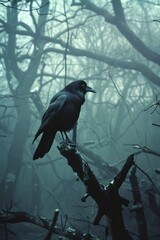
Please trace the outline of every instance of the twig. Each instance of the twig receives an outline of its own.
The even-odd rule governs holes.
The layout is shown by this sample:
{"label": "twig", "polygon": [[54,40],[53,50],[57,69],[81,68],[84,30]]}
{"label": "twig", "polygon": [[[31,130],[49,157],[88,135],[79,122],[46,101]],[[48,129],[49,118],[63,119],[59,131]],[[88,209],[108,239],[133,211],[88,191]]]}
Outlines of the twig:
{"label": "twig", "polygon": [[153,127],[154,126],[160,127],[160,125],[158,124],[152,123]]}
{"label": "twig", "polygon": [[136,168],[144,174],[149,180],[152,184],[157,193],[159,193],[160,195],[160,192],[158,188],[156,186],[154,182],[149,175],[136,164],[134,164]]}
{"label": "twig", "polygon": [[54,229],[56,223],[58,218],[59,212],[59,210],[57,209],[55,209],[53,219],[51,225],[49,229],[49,231],[45,239],[46,240],[50,240]]}
{"label": "twig", "polygon": [[67,40],[64,54],[65,68],[65,77],[64,82],[65,80],[65,85],[66,87],[67,75],[67,54],[69,42],[69,26],[67,14],[66,9],[66,5],[65,0],[63,0],[64,15],[66,19],[67,31]]}
{"label": "twig", "polygon": [[147,108],[143,111],[147,111],[148,110],[154,106],[155,106],[154,110],[150,113],[153,114],[156,110],[158,106],[159,108],[160,104],[160,99],[159,101],[156,93],[156,102],[148,107],[149,108]]}
{"label": "twig", "polygon": [[7,137],[7,135],[4,135],[0,134],[0,137]]}
{"label": "twig", "polygon": [[[146,153],[158,156],[159,157],[160,157],[160,153],[155,151],[156,150],[153,150],[145,146],[142,146],[138,144],[124,144],[127,146],[131,146],[135,149],[138,149],[140,154],[142,152]],[[135,156],[135,153],[134,154]]]}
{"label": "twig", "polygon": [[[8,5],[5,4],[11,1],[9,0],[7,1],[2,2],[1,0],[0,5],[1,5],[7,8],[15,9],[20,11],[23,12],[21,11],[26,12],[30,12],[30,8],[29,10],[25,9],[19,8],[13,5],[12,6]],[[41,6],[36,8],[32,8],[32,11],[37,11],[37,13],[39,9],[40,11],[40,9],[45,7],[45,6],[49,4],[49,0],[48,2]]]}

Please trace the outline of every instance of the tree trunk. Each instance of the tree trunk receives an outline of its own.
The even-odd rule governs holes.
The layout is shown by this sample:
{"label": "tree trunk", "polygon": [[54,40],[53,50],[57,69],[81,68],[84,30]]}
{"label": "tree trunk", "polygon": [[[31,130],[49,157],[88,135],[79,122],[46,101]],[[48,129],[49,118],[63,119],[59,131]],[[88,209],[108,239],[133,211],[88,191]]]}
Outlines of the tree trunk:
{"label": "tree trunk", "polygon": [[24,100],[17,98],[15,100],[15,105],[18,106],[16,110],[17,112],[17,119],[14,131],[14,133],[11,145],[9,150],[8,157],[8,163],[6,171],[6,175],[2,183],[1,192],[1,196],[3,196],[3,201],[5,204],[10,202],[13,201],[16,185],[21,167],[21,165],[23,158],[24,150],[27,138],[28,138],[28,133],[30,128],[31,110],[30,110],[28,101],[24,97]]}
{"label": "tree trunk", "polygon": [[[31,119],[31,111],[29,103],[30,90],[37,76],[37,72],[40,64],[42,53],[43,48],[45,43],[41,42],[41,38],[39,36],[39,43],[41,47],[40,49],[35,46],[32,53],[32,57],[29,63],[26,61],[28,64],[27,70],[23,72],[21,65],[18,65],[18,59],[16,51],[18,47],[18,43],[16,41],[16,31],[18,20],[18,11],[15,5],[15,8],[7,8],[7,18],[8,40],[6,44],[7,46],[4,51],[4,60],[6,69],[6,76],[10,90],[16,96],[14,99],[14,104],[16,108],[17,117],[12,142],[9,151],[8,156],[8,160],[6,172],[3,180],[1,184],[1,196],[4,196],[1,200],[4,204],[9,203],[14,200],[14,195],[18,178],[20,172],[24,154],[25,147],[29,132]],[[46,7],[40,8],[39,19],[35,22],[36,28],[35,32],[36,36],[43,35],[45,30],[45,24],[41,24],[46,21],[49,4],[46,4],[47,0],[41,0],[41,5]],[[33,21],[35,20],[33,16],[32,9],[32,1],[31,4],[31,14]],[[12,75],[17,80],[16,85],[12,80]],[[23,51],[21,53],[23,56]]]}

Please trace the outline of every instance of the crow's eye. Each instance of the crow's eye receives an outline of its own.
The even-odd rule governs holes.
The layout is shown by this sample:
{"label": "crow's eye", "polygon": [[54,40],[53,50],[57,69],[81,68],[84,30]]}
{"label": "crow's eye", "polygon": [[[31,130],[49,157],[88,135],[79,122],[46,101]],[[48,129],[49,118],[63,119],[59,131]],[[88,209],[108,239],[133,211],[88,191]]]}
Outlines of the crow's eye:
{"label": "crow's eye", "polygon": [[83,83],[81,86],[82,89],[85,89],[86,87],[85,83],[84,85]]}
{"label": "crow's eye", "polygon": [[86,91],[86,83],[82,81],[79,85],[79,89],[84,92]]}

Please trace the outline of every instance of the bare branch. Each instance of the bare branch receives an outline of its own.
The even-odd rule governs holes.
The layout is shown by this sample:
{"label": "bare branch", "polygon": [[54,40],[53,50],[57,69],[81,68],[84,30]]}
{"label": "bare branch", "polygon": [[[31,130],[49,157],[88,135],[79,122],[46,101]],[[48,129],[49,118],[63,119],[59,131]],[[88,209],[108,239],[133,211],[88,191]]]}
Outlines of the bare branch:
{"label": "bare branch", "polygon": [[[159,65],[160,65],[160,54],[157,54],[159,53],[153,51],[143,43],[141,39],[132,31],[128,25],[124,20],[123,18],[123,22],[121,19],[111,15],[107,10],[99,7],[94,4],[89,0],[81,0],[81,1],[85,6],[88,10],[92,11],[101,16],[104,17],[105,21],[116,26],[117,28],[128,41],[139,53],[147,59]],[[117,9],[117,1],[112,1],[112,2],[114,9]],[[118,1],[119,3],[121,2],[119,1]]]}
{"label": "bare branch", "polygon": [[107,186],[100,184],[93,172],[90,168],[88,164],[77,150],[72,143],[62,142],[58,148],[61,154],[68,160],[68,164],[70,165],[74,172],[76,172],[78,176],[86,187],[86,193],[81,199],[84,203],[89,196],[90,196],[94,199],[98,206],[98,211],[96,216],[93,222],[94,225],[98,225],[101,219],[105,215],[109,220],[109,226],[110,230],[113,240],[124,239],[129,240],[133,239],[131,237],[125,228],[122,215],[122,204],[128,206],[128,200],[123,198],[119,196],[118,191],[124,180],[129,170],[134,163],[134,155],[129,156],[121,171],[119,173]]}
{"label": "bare branch", "polygon": [[57,209],[55,209],[53,219],[48,233],[45,239],[46,240],[50,240],[53,232],[54,230],[55,225],[57,221],[59,213],[59,210]]}
{"label": "bare branch", "polygon": [[[11,224],[22,222],[26,222],[31,223],[33,224],[49,230],[52,223],[52,222],[44,217],[36,216],[38,215],[31,214],[24,212],[13,212],[1,210],[0,213],[0,222],[1,224],[8,223],[13,223]],[[77,240],[81,240],[86,233],[82,233],[76,230],[69,227],[62,231],[61,227],[55,226],[52,232],[56,234],[57,235],[63,236],[70,239]],[[86,239],[90,240],[93,240],[93,236],[89,238]]]}

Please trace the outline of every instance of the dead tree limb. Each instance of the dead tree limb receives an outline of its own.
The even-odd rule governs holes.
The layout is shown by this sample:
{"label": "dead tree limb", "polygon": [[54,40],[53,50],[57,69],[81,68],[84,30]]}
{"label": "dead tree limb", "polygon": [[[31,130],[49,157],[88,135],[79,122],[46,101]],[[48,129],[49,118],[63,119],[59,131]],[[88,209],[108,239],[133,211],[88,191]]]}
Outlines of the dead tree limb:
{"label": "dead tree limb", "polygon": [[[25,222],[31,223],[35,225],[39,226],[50,231],[51,227],[53,221],[51,221],[43,217],[40,217],[36,215],[27,213],[25,212],[14,212],[0,210],[0,224],[12,223],[12,224],[16,223]],[[69,227],[65,229],[64,228],[62,232],[62,228],[58,226],[54,226],[53,230],[52,228],[52,233],[55,233],[56,235],[63,236],[69,239],[76,240],[80,240],[84,239],[84,235],[85,237],[87,233],[83,233]],[[93,235],[89,234],[91,235],[88,234],[88,240],[93,240],[93,239]],[[96,240],[96,239],[99,240],[96,238],[94,238]]]}
{"label": "dead tree limb", "polygon": [[83,202],[86,201],[87,197],[90,196],[94,199],[98,206],[98,211],[96,216],[93,222],[94,225],[98,225],[102,217],[106,216],[108,220],[109,231],[110,231],[113,240],[117,240],[121,239],[126,240],[130,240],[132,239],[125,227],[122,214],[122,205],[128,205],[128,200],[123,198],[119,196],[118,191],[131,167],[134,163],[134,155],[130,155],[127,160],[122,169],[113,180],[106,187],[99,182],[91,169],[88,164],[81,155],[73,144],[70,144],[66,142],[62,142],[58,148],[60,152],[67,160],[69,165],[70,165],[74,172],[76,172],[78,176],[86,187],[86,193],[81,199]]}

